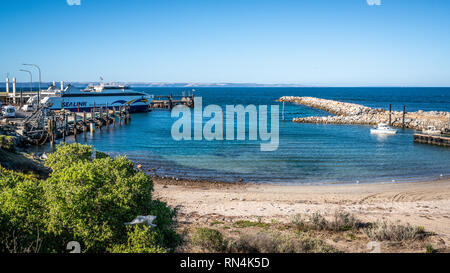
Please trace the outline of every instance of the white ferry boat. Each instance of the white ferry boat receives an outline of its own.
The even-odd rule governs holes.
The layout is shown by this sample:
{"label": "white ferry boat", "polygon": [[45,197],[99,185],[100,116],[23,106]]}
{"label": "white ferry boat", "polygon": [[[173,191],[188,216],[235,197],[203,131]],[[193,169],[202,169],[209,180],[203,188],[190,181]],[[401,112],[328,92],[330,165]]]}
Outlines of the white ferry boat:
{"label": "white ferry boat", "polygon": [[108,108],[124,106],[129,106],[131,112],[145,112],[149,111],[149,105],[153,97],[147,94],[126,89],[111,88],[95,89],[88,89],[82,90],[68,84],[64,89],[55,88],[55,86],[51,86],[47,91],[41,93],[42,97],[41,104],[46,106],[51,110],[67,109],[71,111],[89,111],[94,107],[108,107]]}
{"label": "white ferry boat", "polygon": [[397,130],[392,128],[388,125],[383,123],[379,123],[377,127],[370,130],[371,134],[382,134],[393,135],[397,133]]}
{"label": "white ferry boat", "polygon": [[131,88],[127,85],[124,85],[112,83],[101,83],[98,85],[88,85],[88,87],[84,90],[82,91],[93,91],[100,92],[104,90],[123,90],[130,89]]}

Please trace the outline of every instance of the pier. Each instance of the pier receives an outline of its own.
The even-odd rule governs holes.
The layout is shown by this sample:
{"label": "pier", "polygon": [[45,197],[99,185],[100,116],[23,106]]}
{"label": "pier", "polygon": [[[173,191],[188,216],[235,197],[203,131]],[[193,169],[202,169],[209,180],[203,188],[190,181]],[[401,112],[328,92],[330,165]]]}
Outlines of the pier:
{"label": "pier", "polygon": [[430,135],[417,133],[413,135],[414,142],[420,143],[437,145],[442,146],[450,147],[450,136],[449,136]]}
{"label": "pier", "polygon": [[160,96],[154,96],[149,106],[150,109],[171,109],[176,106],[179,105],[184,105],[188,107],[193,108],[194,106],[194,95],[190,95],[186,96],[182,95],[169,95],[164,96],[158,95]]}
{"label": "pier", "polygon": [[45,108],[42,108],[31,113],[19,113],[20,117],[8,120],[0,125],[0,131],[6,134],[18,137],[21,142],[37,145],[43,145],[47,143],[54,145],[59,138],[65,141],[66,137],[73,136],[75,140],[81,135],[85,137],[88,131],[92,134],[97,130],[102,131],[104,128],[120,126],[131,122],[131,115],[128,106],[107,108],[105,107],[94,108],[89,112],[72,112],[63,109],[55,111],[51,111]]}

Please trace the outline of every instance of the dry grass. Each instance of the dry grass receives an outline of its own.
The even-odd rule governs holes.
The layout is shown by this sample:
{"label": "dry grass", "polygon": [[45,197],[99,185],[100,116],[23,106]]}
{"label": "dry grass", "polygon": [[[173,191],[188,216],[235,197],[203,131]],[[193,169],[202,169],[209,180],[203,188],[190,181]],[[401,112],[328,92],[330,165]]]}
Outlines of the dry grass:
{"label": "dry grass", "polygon": [[279,223],[273,220],[271,224],[260,221],[239,220],[233,222],[230,227],[223,222],[215,221],[211,223],[218,229],[204,228],[196,228],[187,236],[191,238],[185,246],[187,251],[217,252],[226,253],[327,253],[340,252],[340,250],[349,251],[348,245],[358,252],[367,250],[366,245],[369,241],[386,241],[391,251],[393,246],[400,249],[418,249],[422,248],[428,252],[435,252],[431,245],[427,246],[431,241],[425,239],[434,234],[425,231],[423,227],[415,227],[408,224],[404,225],[385,222],[366,223],[359,220],[350,213],[336,212],[332,217],[326,217],[317,212],[304,217],[297,215],[291,223]]}
{"label": "dry grass", "polygon": [[241,235],[237,238],[225,238],[219,230],[207,228],[197,228],[191,236],[191,243],[195,246],[200,248],[203,252],[228,253],[330,253],[338,251],[321,240],[309,236],[304,234],[287,234],[279,232],[268,232],[248,233]]}
{"label": "dry grass", "polygon": [[428,236],[432,234],[425,231],[423,227],[414,227],[408,224],[406,225],[398,225],[386,222],[378,222],[373,224],[369,227],[363,229],[365,234],[372,240],[383,241],[393,241],[398,242],[418,240],[424,240]]}
{"label": "dry grass", "polygon": [[348,213],[340,212],[336,212],[332,220],[331,221],[327,220],[324,216],[319,213],[314,213],[309,216],[309,219],[304,219],[301,215],[297,215],[292,222],[295,228],[300,231],[318,230],[325,231],[336,231],[334,232],[353,230],[357,230],[368,225],[369,225],[358,220],[352,215]]}
{"label": "dry grass", "polygon": [[303,234],[294,235],[277,232],[261,232],[254,234],[248,234],[241,236],[238,240],[229,242],[228,251],[235,253],[333,253],[338,251],[320,239],[313,238]]}

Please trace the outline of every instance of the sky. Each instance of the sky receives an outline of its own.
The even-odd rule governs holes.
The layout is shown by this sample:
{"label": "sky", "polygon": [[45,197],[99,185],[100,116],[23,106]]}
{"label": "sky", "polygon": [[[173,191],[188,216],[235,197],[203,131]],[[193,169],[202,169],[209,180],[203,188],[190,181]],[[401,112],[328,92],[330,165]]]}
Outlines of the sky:
{"label": "sky", "polygon": [[97,81],[101,75],[106,81],[139,82],[220,82],[277,84],[281,83],[320,86],[450,86],[450,0],[230,0],[33,0],[0,0],[0,65],[1,81],[9,74],[24,82],[29,80],[28,74],[19,71],[24,63],[36,63],[42,68],[42,81]]}

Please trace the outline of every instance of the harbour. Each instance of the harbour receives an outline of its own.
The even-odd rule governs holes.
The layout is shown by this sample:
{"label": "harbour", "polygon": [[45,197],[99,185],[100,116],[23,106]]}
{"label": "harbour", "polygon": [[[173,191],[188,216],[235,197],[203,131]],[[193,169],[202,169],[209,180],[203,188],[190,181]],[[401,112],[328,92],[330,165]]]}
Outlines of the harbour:
{"label": "harbour", "polygon": [[[396,181],[409,182],[449,175],[450,166],[446,160],[449,150],[442,146],[414,143],[413,136],[416,130],[400,127],[396,136],[370,135],[371,125],[296,123],[291,120],[298,117],[327,117],[329,113],[307,106],[285,103],[285,122],[281,120],[282,103],[280,103],[280,145],[277,151],[268,153],[260,152],[260,142],[247,139],[238,142],[225,140],[221,141],[175,141],[170,134],[171,127],[175,120],[167,109],[158,109],[145,113],[131,113],[132,122],[125,126],[117,126],[101,133],[97,131],[92,136],[88,133],[86,139],[79,137],[77,142],[92,145],[98,149],[116,155],[126,155],[150,174],[166,177],[233,182],[243,181],[248,182],[292,184],[352,183],[374,183]],[[417,112],[421,109],[432,111],[440,109],[447,110],[447,103],[439,104],[442,94],[446,94],[446,89],[436,90],[436,99],[429,94],[427,104],[415,102],[415,93],[422,90],[408,89],[411,95],[406,99],[397,100],[387,93],[405,93],[404,89],[385,89],[379,90],[359,88],[348,89],[338,88],[196,88],[196,96],[202,97],[203,105],[214,104],[224,106],[228,104],[272,104],[285,94],[314,96],[349,102],[353,96],[363,97],[357,104],[368,105],[372,108],[380,108],[391,103],[393,111],[401,111],[404,105],[411,111]],[[169,88],[154,88],[132,87],[139,91],[156,96],[167,96]],[[383,101],[374,103],[369,95],[377,93]],[[187,89],[178,87],[169,89],[176,94],[180,94]],[[74,142],[73,136],[65,141]],[[394,164],[395,168],[388,166]]]}
{"label": "harbour", "polygon": [[[285,271],[281,267],[298,270],[303,253],[336,255],[344,269],[346,253],[450,253],[450,39],[450,2],[361,0],[357,1],[148,1],[67,0],[49,1],[4,0],[0,12],[2,30],[0,79],[0,253],[84,253],[89,254],[142,253],[145,267],[159,266],[172,271]],[[415,259],[406,262],[396,261],[400,266],[424,263]],[[27,255],[20,255],[21,261],[13,265],[37,265],[25,262]],[[198,252],[196,260],[181,258]],[[329,258],[320,256],[316,268]],[[380,266],[389,267],[375,258]],[[252,253],[265,258],[252,258]]]}
{"label": "harbour", "polygon": [[151,95],[133,91],[126,85],[105,84],[89,85],[84,89],[74,87],[61,81],[59,88],[54,81],[46,90],[39,89],[33,92],[33,86],[31,82],[30,91],[17,92],[16,79],[12,80],[12,89],[10,90],[9,76],[5,82],[5,92],[0,92],[0,102],[7,108],[12,110],[9,116],[5,116],[0,123],[0,129],[3,133],[15,136],[18,142],[36,145],[42,145],[49,143],[53,146],[59,138],[65,141],[66,137],[71,136],[77,141],[78,135],[83,134],[85,138],[87,131],[92,135],[97,127],[100,131],[103,127],[116,126],[116,119],[119,126],[129,123],[131,119],[131,113],[140,112],[147,112],[153,109],[171,109],[177,105],[194,106],[194,95],[160,95],[155,98]]}

